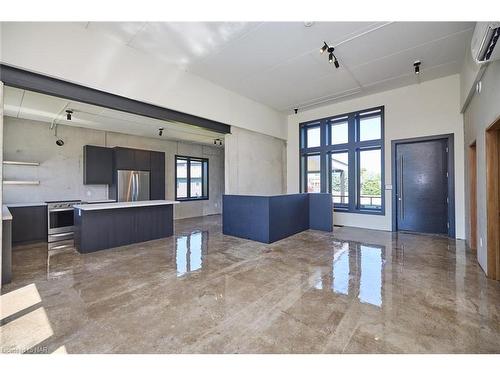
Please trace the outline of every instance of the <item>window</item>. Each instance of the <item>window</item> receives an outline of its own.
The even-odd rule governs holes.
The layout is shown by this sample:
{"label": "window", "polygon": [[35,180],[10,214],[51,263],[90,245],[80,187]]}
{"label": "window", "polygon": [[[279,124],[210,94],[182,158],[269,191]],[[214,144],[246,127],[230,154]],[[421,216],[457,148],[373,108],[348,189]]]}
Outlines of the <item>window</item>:
{"label": "window", "polygon": [[307,192],[320,192],[321,190],[320,162],[320,155],[307,155]]}
{"label": "window", "polygon": [[383,133],[384,107],[370,109],[300,124],[301,183],[301,191],[331,193],[335,211],[361,213],[384,214],[383,163],[384,147]]}
{"label": "window", "polygon": [[331,153],[331,189],[333,201],[334,205],[339,205],[347,207],[349,202],[349,180],[348,173],[349,175],[348,166],[348,152],[340,152],[336,153]]}
{"label": "window", "polygon": [[175,155],[175,164],[176,168],[175,173],[176,187],[175,200],[204,200],[208,199],[208,159],[192,157],[180,156]]}

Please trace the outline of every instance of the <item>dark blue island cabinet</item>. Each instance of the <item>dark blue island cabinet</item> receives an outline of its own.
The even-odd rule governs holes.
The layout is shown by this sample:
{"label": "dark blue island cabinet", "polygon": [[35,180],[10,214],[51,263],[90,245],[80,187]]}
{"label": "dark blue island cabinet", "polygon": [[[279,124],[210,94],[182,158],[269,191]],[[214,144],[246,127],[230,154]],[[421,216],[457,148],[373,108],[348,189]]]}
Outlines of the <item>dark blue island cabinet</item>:
{"label": "dark blue island cabinet", "polygon": [[75,247],[81,253],[86,253],[157,239],[173,236],[173,205],[178,202],[159,200],[151,201],[121,202],[94,204],[83,204],[74,206],[75,239]]}
{"label": "dark blue island cabinet", "polygon": [[230,235],[266,243],[271,243],[309,229],[333,232],[333,205],[331,195],[324,193],[307,194],[296,194],[269,196],[229,195],[223,195],[223,234]]}

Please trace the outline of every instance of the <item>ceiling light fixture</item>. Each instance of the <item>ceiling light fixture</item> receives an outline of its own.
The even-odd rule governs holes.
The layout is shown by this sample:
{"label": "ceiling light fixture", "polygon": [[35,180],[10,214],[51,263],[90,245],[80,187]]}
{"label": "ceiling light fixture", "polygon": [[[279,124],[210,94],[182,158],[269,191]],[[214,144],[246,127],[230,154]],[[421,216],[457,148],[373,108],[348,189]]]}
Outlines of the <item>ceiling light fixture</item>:
{"label": "ceiling light fixture", "polygon": [[159,130],[159,136],[161,137],[163,135],[163,131],[164,129],[165,128],[161,127],[157,130]]}
{"label": "ceiling light fixture", "polygon": [[420,68],[421,62],[422,61],[418,60],[416,61],[415,61],[413,65],[414,67],[414,71],[416,75],[419,75],[420,73]]}
{"label": "ceiling light fixture", "polygon": [[310,27],[314,25],[314,22],[312,21],[305,21],[304,24],[305,27]]}
{"label": "ceiling light fixture", "polygon": [[339,62],[334,53],[334,47],[330,47],[325,41],[323,46],[320,50],[320,54],[323,54],[326,50],[329,54],[329,63],[334,63],[335,68],[337,68],[337,70],[340,66]]}
{"label": "ceiling light fixture", "polygon": [[220,139],[214,139],[214,145],[215,145],[219,144],[218,145],[222,146],[222,140]]}
{"label": "ceiling light fixture", "polygon": [[65,111],[66,113],[66,119],[69,121],[73,120],[72,119],[73,110],[67,110]]}
{"label": "ceiling light fixture", "polygon": [[324,46],[320,49],[320,54],[323,54],[328,48],[328,46],[326,42],[324,42]]}

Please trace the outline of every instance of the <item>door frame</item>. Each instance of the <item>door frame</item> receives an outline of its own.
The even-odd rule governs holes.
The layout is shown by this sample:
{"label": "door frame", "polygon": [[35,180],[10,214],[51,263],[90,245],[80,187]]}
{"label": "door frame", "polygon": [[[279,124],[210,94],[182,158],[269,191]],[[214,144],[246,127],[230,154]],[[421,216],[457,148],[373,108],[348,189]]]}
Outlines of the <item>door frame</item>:
{"label": "door frame", "polygon": [[468,164],[469,170],[468,176],[469,192],[469,234],[468,245],[471,250],[477,250],[477,148],[476,139],[468,146]]}
{"label": "door frame", "polygon": [[437,140],[446,140],[448,149],[447,165],[448,179],[448,221],[449,225],[448,232],[448,236],[454,238],[455,236],[455,184],[454,161],[454,134],[452,133],[439,135],[418,137],[392,140],[391,143],[391,155],[392,159],[391,163],[392,203],[392,230],[393,232],[397,231],[397,196],[396,198],[397,184],[396,174],[397,166],[396,149],[397,145]]}
{"label": "door frame", "polygon": [[486,181],[487,231],[487,277],[496,280],[500,280],[500,222],[499,218],[500,204],[500,189],[498,185],[500,162],[499,158],[500,144],[500,117],[491,126],[486,129],[485,139],[486,155]]}

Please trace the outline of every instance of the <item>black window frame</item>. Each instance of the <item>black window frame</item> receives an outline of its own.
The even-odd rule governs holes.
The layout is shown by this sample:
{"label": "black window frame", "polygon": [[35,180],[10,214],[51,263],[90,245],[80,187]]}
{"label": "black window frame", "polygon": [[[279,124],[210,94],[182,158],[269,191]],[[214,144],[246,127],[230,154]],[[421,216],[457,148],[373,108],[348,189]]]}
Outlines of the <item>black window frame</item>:
{"label": "black window frame", "polygon": [[[175,177],[174,182],[175,196],[175,200],[180,202],[191,201],[200,201],[209,199],[209,158],[196,157],[181,155],[175,155],[174,163]],[[191,161],[196,161],[202,163],[202,192],[205,190],[203,185],[206,177],[206,194],[199,197],[191,197]],[[177,184],[178,177],[177,174],[177,161],[180,160],[186,160],[187,164],[187,197],[178,197]],[[203,166],[206,162],[206,172]]]}
{"label": "black window frame", "polygon": [[[385,215],[385,106],[379,106],[300,123],[299,128],[299,164],[300,192],[305,192],[307,185],[307,167],[305,161],[308,155],[320,154],[320,165],[321,193],[331,193],[331,155],[335,153],[348,152],[348,189],[349,203],[345,205],[334,204],[334,212],[340,212],[379,215]],[[360,206],[360,200],[361,191],[360,186],[360,151],[380,149],[381,157],[381,207],[376,209]],[[372,117],[379,113],[380,115],[381,127],[380,131],[381,135],[380,139],[360,141],[360,119]],[[346,122],[348,123],[348,142],[341,144],[331,144],[331,124]],[[307,128],[320,126],[320,135],[321,143],[320,147],[307,148]]]}

